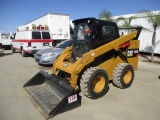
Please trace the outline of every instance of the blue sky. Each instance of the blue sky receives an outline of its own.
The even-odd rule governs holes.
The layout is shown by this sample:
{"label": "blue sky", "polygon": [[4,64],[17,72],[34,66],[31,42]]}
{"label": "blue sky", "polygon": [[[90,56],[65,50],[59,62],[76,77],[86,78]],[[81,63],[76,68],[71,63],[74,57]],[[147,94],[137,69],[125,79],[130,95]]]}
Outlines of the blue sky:
{"label": "blue sky", "polygon": [[71,20],[88,17],[94,17],[98,18],[100,12],[104,9],[108,10],[108,11],[112,12],[113,16],[128,14],[132,14],[137,12],[140,10],[144,9],[153,11],[158,10],[160,10],[160,0],[0,0],[0,31],[10,31],[15,32],[17,27],[26,23],[30,21],[47,13],[58,13],[69,14]]}

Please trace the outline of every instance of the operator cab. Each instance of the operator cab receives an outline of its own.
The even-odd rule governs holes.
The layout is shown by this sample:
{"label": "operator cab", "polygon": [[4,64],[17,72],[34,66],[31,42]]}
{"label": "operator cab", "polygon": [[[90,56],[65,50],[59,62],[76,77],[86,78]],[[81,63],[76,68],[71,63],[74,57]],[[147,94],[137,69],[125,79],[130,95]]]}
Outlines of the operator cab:
{"label": "operator cab", "polygon": [[75,25],[73,41],[73,52],[75,56],[76,57],[80,57],[85,53],[92,49],[98,48],[99,47],[107,43],[120,37],[119,34],[118,30],[118,26],[113,22],[101,20],[99,20],[95,18],[83,18],[85,19],[80,19],[73,21],[74,25]]}

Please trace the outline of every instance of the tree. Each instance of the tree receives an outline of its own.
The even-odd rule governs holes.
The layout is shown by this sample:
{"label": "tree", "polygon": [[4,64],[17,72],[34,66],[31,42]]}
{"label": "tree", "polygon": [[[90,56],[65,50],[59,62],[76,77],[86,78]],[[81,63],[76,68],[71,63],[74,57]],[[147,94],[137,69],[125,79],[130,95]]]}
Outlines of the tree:
{"label": "tree", "polygon": [[99,18],[105,20],[109,21],[113,21],[112,13],[111,12],[106,10],[107,9],[105,9],[101,11],[99,15]]}
{"label": "tree", "polygon": [[156,31],[160,26],[160,11],[158,12],[157,13],[146,10],[142,10],[138,12],[138,15],[142,17],[145,17],[148,22],[149,23],[150,23],[153,28],[152,43],[152,47],[151,58],[151,62],[154,62],[154,51],[155,45],[156,35]]}
{"label": "tree", "polygon": [[[122,21],[122,25],[121,25],[118,27],[124,28],[137,27],[139,26],[137,25],[133,25],[135,26],[131,25],[132,20],[137,18],[135,16],[131,16],[128,18],[126,18],[122,16],[123,17],[118,17],[116,20],[117,23],[121,21]],[[128,34],[130,31],[130,29],[127,29]]]}

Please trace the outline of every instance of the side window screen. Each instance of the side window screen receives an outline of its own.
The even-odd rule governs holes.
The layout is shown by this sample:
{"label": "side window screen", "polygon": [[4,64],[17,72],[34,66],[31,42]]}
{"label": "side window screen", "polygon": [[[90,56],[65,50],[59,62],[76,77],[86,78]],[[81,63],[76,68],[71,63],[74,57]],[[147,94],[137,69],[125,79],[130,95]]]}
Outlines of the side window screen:
{"label": "side window screen", "polygon": [[45,39],[51,39],[50,36],[49,32],[42,32],[42,38]]}
{"label": "side window screen", "polygon": [[114,40],[118,38],[117,29],[114,25],[108,24],[100,24],[100,25],[96,27],[95,36],[93,37],[92,46],[93,49],[105,44]]}
{"label": "side window screen", "polygon": [[32,39],[41,39],[41,35],[40,32],[32,32]]}
{"label": "side window screen", "polygon": [[104,42],[108,42],[114,40],[116,36],[116,32],[115,27],[111,26],[103,26],[102,29],[102,39]]}

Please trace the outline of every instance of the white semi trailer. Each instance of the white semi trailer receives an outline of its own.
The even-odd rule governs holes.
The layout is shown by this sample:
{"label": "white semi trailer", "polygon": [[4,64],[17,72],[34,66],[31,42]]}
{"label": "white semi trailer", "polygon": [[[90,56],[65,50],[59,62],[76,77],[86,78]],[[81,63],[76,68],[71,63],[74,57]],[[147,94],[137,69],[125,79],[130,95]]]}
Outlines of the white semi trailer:
{"label": "white semi trailer", "polygon": [[61,40],[70,39],[70,18],[68,14],[58,14],[52,13],[48,13],[44,15],[26,24],[26,25],[29,24],[43,25],[48,25],[51,35],[51,36],[55,43],[61,41]]}
{"label": "white semi trailer", "polygon": [[10,32],[12,31],[0,31],[0,48],[11,48],[11,46],[12,40],[10,38],[12,33]]}

